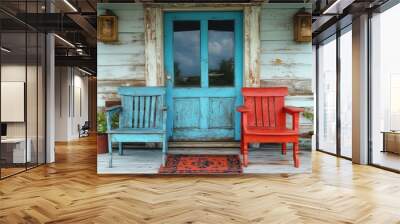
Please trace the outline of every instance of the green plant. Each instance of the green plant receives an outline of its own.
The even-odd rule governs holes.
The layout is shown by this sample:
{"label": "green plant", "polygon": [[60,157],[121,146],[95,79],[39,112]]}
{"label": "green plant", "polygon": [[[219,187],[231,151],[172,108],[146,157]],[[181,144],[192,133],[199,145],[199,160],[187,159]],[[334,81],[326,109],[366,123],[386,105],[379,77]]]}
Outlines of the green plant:
{"label": "green plant", "polygon": [[313,121],[314,117],[314,114],[313,113],[308,111],[304,111],[303,114],[303,116],[307,119],[311,121]]}
{"label": "green plant", "polygon": [[[97,131],[99,134],[103,134],[107,132],[107,117],[105,112],[103,111],[99,112],[98,111],[97,118]],[[111,118],[111,124],[112,128],[117,128],[119,125],[119,117],[117,113],[114,113],[112,117]]]}
{"label": "green plant", "polygon": [[107,124],[106,113],[103,111],[97,113],[97,131],[99,134],[103,134],[107,132]]}
{"label": "green plant", "polygon": [[111,119],[111,121],[112,125],[111,123],[112,128],[118,128],[119,126],[119,115],[118,113],[114,113]]}

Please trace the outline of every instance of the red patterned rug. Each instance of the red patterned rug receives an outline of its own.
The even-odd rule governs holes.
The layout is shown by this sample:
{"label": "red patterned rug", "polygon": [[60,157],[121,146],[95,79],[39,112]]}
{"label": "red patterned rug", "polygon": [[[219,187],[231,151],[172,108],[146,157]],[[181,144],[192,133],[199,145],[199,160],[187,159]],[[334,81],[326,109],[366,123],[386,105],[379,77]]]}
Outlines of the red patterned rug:
{"label": "red patterned rug", "polygon": [[160,167],[159,173],[164,174],[237,174],[242,173],[241,161],[240,160],[239,155],[167,155],[166,165]]}

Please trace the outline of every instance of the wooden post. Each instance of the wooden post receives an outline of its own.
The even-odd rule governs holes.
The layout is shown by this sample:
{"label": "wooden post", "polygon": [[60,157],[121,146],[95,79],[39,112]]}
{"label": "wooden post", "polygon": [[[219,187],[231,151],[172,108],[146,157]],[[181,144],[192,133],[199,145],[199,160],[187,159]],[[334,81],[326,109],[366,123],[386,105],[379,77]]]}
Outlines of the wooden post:
{"label": "wooden post", "polygon": [[146,7],[144,11],[145,43],[145,74],[146,86],[164,86],[163,57],[163,47],[162,45],[163,41],[162,16],[162,12],[161,8]]}
{"label": "wooden post", "polygon": [[260,55],[260,14],[261,8],[258,4],[257,6],[245,6],[244,9],[244,63],[244,87],[260,87],[260,65],[259,61]]}

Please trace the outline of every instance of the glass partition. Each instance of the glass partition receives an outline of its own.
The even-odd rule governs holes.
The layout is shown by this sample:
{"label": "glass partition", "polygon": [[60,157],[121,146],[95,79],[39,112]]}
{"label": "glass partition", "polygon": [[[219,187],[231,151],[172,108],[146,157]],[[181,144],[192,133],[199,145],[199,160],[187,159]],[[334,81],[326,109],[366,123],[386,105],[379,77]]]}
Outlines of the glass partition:
{"label": "glass partition", "polygon": [[38,79],[38,47],[37,49],[38,41],[38,35],[36,32],[28,31],[27,34],[27,50],[28,54],[26,68],[27,66],[26,83],[26,103],[27,125],[27,151],[31,153],[29,153],[30,159],[27,164],[28,169],[37,165],[38,153],[37,154],[38,146],[38,140],[37,136],[38,132],[38,93],[38,87],[37,89]]}
{"label": "glass partition", "polygon": [[375,15],[371,20],[372,24],[372,63],[371,86],[371,112],[370,116],[371,124],[371,136],[372,144],[371,159],[373,164],[395,170],[400,171],[400,101],[398,97],[400,94],[400,65],[399,61],[400,43],[400,32],[392,27],[397,27],[400,20],[400,5],[397,5],[392,8],[380,14]]}
{"label": "glass partition", "polygon": [[38,33],[38,49],[37,80],[37,127],[38,131],[37,136],[37,161],[39,165],[45,163],[46,155],[45,131],[46,117],[46,105],[45,101],[46,97],[46,89],[45,91],[46,86],[45,82],[46,80],[45,76],[46,56],[46,41],[45,34],[41,33]]}
{"label": "glass partition", "polygon": [[333,37],[325,43],[321,44],[318,49],[318,87],[319,91],[317,96],[318,98],[318,120],[319,124],[318,133],[318,149],[327,152],[336,154],[336,118],[336,97],[337,93],[336,88],[336,41],[335,37]]}
{"label": "glass partition", "polygon": [[0,148],[1,152],[1,177],[6,177],[20,172],[26,170],[26,162],[30,162],[31,156],[31,151],[27,150],[26,137],[27,130],[25,113],[26,79],[27,70],[26,61],[27,57],[26,44],[26,32],[10,32],[8,33],[2,32],[1,37],[2,56],[1,57],[1,103],[0,107],[1,113],[2,132]]}
{"label": "glass partition", "polygon": [[[1,138],[0,151],[0,178],[4,178],[37,166],[41,164],[45,163],[45,65],[46,55],[45,48],[46,42],[45,35],[38,30],[12,18],[7,15],[0,13],[0,45],[1,49],[0,66],[0,88],[1,92],[0,103]],[[27,6],[25,2],[19,2],[18,7],[19,13],[27,12],[32,13],[42,12],[44,1],[29,2]]]}
{"label": "glass partition", "polygon": [[340,144],[341,142],[340,151],[340,155],[348,158],[352,158],[352,37],[351,26],[349,26],[340,37],[340,123]]}

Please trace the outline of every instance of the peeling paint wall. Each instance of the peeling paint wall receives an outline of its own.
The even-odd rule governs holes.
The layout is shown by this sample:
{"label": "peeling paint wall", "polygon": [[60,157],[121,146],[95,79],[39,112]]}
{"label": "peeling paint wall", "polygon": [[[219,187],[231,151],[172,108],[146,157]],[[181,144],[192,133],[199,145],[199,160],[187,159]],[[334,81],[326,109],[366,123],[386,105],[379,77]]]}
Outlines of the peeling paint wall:
{"label": "peeling paint wall", "polygon": [[282,86],[287,86],[289,89],[289,96],[286,101],[286,105],[305,107],[307,112],[301,117],[301,132],[306,133],[313,130],[313,124],[312,119],[314,111],[313,86],[313,64],[312,43],[299,43],[294,41],[293,34],[293,16],[300,10],[305,9],[311,13],[311,4],[306,3],[280,4],[267,3],[262,5],[260,27],[261,27],[260,34],[261,49],[260,56],[261,69],[260,76],[261,87]]}
{"label": "peeling paint wall", "polygon": [[118,17],[118,25],[119,41],[114,43],[109,43],[97,42],[97,63],[98,107],[104,107],[106,101],[120,100],[116,93],[118,86],[145,86],[145,54],[144,23],[144,12],[142,4],[120,3],[98,3],[98,15],[104,14],[106,8],[110,10]]}
{"label": "peeling paint wall", "polygon": [[[260,47],[259,58],[252,60],[259,64],[256,83],[260,83],[261,87],[276,86],[288,86],[290,95],[286,101],[287,105],[306,107],[306,112],[301,119],[301,132],[307,133],[313,130],[313,121],[312,123],[314,101],[313,96],[313,56],[311,43],[298,43],[293,40],[293,15],[303,8],[311,12],[311,4],[305,3],[265,3],[255,7],[260,7],[259,26]],[[119,24],[119,42],[110,44],[98,42],[98,107],[105,107],[105,101],[119,100],[116,94],[117,87],[123,85],[142,86],[146,85],[145,34],[144,8],[142,4],[103,3],[98,5],[98,13],[103,14],[105,9],[110,9],[118,16]],[[167,4],[161,6],[165,8]],[[152,7],[162,7],[156,5]],[[225,6],[220,9],[224,10]]]}

